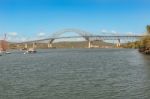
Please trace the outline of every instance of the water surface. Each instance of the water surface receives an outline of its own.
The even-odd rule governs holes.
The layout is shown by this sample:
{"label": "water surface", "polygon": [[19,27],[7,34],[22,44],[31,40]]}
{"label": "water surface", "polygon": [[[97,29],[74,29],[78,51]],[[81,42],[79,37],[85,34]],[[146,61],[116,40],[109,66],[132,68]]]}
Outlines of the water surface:
{"label": "water surface", "polygon": [[15,52],[11,54],[7,55],[0,56],[0,99],[150,99],[150,56],[146,56],[133,49],[51,49],[47,50],[38,50],[38,53],[34,54],[25,54],[25,55],[21,52]]}

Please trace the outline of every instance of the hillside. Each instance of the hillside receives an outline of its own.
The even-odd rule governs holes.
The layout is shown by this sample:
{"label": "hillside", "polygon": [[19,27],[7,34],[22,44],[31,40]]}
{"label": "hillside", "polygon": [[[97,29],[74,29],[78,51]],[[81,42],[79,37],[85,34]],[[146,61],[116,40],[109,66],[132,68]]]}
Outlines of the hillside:
{"label": "hillside", "polygon": [[[87,48],[88,46],[88,42],[86,41],[67,41],[63,42],[55,42],[52,44],[53,48]],[[91,43],[91,47],[97,47],[95,48],[104,47],[112,47],[115,45],[111,43],[107,43],[102,41],[92,41]],[[9,47],[11,49],[24,48],[24,44],[16,45],[18,44],[11,44],[10,42]],[[46,43],[38,43],[36,44],[37,48],[48,48],[48,44]],[[29,48],[33,46],[32,45],[31,43],[29,44],[28,45]]]}

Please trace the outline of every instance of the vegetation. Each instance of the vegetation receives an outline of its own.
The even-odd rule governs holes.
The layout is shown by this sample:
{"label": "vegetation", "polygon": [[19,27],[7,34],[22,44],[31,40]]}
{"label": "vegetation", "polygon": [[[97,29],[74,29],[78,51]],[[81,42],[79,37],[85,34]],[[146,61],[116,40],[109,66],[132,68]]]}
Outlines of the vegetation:
{"label": "vegetation", "polygon": [[146,26],[147,32],[149,35],[150,33],[150,25],[148,25]]}
{"label": "vegetation", "polygon": [[126,48],[142,48],[140,47],[150,48],[150,25],[147,25],[146,28],[147,32],[145,36],[146,37],[141,38],[141,40],[139,41],[133,42],[129,42],[123,46]]}
{"label": "vegetation", "polygon": [[136,41],[134,42],[128,42],[127,44],[123,44],[122,47],[125,48],[139,48],[141,44],[141,41]]}
{"label": "vegetation", "polygon": [[[86,41],[66,41],[62,42],[55,42],[51,45],[55,48],[87,48],[88,46],[88,42]],[[92,40],[91,45],[98,48],[100,47],[100,48],[105,46],[110,47],[114,47],[115,45],[111,43],[107,43],[102,41],[93,41]],[[22,49],[26,46],[23,44],[18,44],[20,45],[15,44],[11,44],[10,42],[9,47],[11,49]],[[46,43],[38,43],[36,44],[37,48],[42,49],[48,48],[48,44]],[[32,43],[29,43],[28,46],[28,48],[31,48],[33,46]]]}

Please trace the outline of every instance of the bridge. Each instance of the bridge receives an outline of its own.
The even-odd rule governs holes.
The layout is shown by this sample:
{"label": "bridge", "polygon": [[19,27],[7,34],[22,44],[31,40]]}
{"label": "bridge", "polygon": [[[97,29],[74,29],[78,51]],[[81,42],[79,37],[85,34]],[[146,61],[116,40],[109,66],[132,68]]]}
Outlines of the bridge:
{"label": "bridge", "polygon": [[[100,41],[109,40],[115,40],[117,41],[116,45],[118,48],[121,44],[120,40],[121,42],[121,40],[130,39],[134,39],[138,40],[143,37],[145,36],[141,35],[116,35],[112,34],[106,35],[102,34],[104,35],[95,35],[89,32],[78,29],[74,29],[68,28],[70,29],[66,29],[59,31],[58,31],[54,33],[51,33],[53,34],[49,37],[43,39],[29,40],[31,41],[18,42],[14,44],[24,44],[24,48],[28,48],[28,44],[31,43],[33,44],[33,48],[36,48],[36,44],[37,46],[38,42],[42,42],[43,41],[47,42],[47,44],[48,48],[52,48],[52,45],[54,41],[59,39],[78,38],[83,38],[86,42],[87,40],[88,44],[87,47],[90,48],[91,46],[91,41],[95,41],[96,40]],[[69,32],[73,32],[77,34],[79,36],[68,36],[62,37],[60,36],[66,33],[68,33]]]}

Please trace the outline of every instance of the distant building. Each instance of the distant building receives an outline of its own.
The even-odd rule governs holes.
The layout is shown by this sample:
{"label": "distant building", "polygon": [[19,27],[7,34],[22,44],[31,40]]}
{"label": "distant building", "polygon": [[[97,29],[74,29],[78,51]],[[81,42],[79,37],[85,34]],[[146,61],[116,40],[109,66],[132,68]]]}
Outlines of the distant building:
{"label": "distant building", "polygon": [[0,51],[6,51],[8,48],[8,42],[4,40],[0,40]]}

